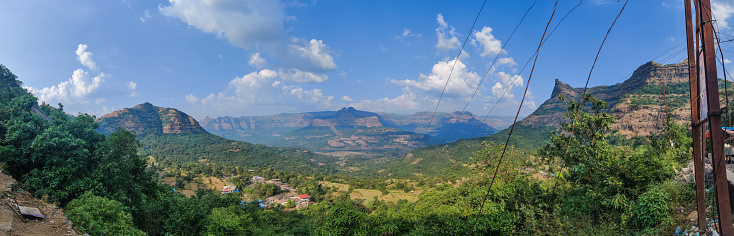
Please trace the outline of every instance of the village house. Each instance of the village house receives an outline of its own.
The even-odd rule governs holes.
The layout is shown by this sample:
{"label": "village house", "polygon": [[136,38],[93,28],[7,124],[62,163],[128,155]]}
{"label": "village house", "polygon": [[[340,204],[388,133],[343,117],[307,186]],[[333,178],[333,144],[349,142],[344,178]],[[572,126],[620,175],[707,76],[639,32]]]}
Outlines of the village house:
{"label": "village house", "polygon": [[235,192],[239,192],[236,186],[232,185],[226,185],[222,188],[221,193],[222,194],[226,194]]}
{"label": "village house", "polygon": [[260,176],[253,176],[252,178],[253,182],[264,182],[265,180],[265,178]]}

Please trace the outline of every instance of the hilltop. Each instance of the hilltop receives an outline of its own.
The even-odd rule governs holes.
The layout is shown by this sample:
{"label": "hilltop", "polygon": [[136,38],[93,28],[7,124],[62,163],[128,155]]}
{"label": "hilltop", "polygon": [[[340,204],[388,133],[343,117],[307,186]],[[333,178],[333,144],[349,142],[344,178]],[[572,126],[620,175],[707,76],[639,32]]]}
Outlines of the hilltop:
{"label": "hilltop", "polygon": [[96,120],[100,125],[99,132],[108,134],[114,131],[116,127],[121,127],[136,134],[141,135],[176,134],[193,134],[206,132],[194,118],[176,109],[170,108],[157,107],[147,102],[131,108],[126,108],[104,115]]}

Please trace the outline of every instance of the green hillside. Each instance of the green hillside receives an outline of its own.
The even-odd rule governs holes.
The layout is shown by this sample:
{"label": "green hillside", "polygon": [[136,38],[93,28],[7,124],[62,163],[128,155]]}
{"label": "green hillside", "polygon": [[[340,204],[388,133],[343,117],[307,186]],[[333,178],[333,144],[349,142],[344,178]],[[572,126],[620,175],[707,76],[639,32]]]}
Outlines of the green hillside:
{"label": "green hillside", "polygon": [[169,166],[173,164],[195,163],[199,162],[220,164],[253,168],[271,168],[283,171],[290,171],[298,173],[319,173],[330,174],[335,172],[331,167],[334,161],[333,157],[315,154],[303,149],[291,148],[280,148],[226,139],[206,132],[195,120],[186,114],[175,109],[158,107],[148,103],[144,103],[131,108],[126,108],[98,118],[97,122],[100,126],[97,130],[104,132],[120,127],[138,134],[138,139],[142,145],[139,151],[141,156],[151,157],[164,166]]}

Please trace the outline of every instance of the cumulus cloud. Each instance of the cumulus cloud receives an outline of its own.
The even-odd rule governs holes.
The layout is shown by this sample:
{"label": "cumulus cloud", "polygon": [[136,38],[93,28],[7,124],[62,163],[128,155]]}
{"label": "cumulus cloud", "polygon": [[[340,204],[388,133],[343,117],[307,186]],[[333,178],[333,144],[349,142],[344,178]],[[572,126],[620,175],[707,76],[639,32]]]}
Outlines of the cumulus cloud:
{"label": "cumulus cloud", "polygon": [[329,50],[322,40],[311,39],[309,42],[302,44],[298,42],[301,40],[293,39],[294,44],[290,45],[289,48],[290,53],[295,56],[307,66],[315,69],[326,70],[334,69],[337,67],[328,51]]}
{"label": "cumulus cloud", "polygon": [[340,99],[343,101],[348,102],[353,102],[353,99],[348,96],[344,96]]}
{"label": "cumulus cloud", "polygon": [[508,100],[512,100],[515,96],[510,91],[515,87],[523,87],[523,78],[519,75],[511,75],[504,72],[498,72],[497,74],[498,80],[492,88],[492,95],[498,98],[504,95]]}
{"label": "cumulus cloud", "polygon": [[407,89],[403,89],[403,94],[394,98],[383,98],[376,100],[365,100],[349,104],[350,107],[355,107],[356,109],[380,112],[394,112],[398,111],[402,112],[411,111],[417,111],[423,109],[427,109],[429,104],[432,104],[438,101],[425,97],[421,98],[416,94]]}
{"label": "cumulus cloud", "polygon": [[285,35],[283,23],[286,16],[281,1],[263,0],[240,1],[236,0],[209,0],[205,1],[195,0],[169,0],[170,6],[159,6],[159,10],[163,15],[176,18],[207,33],[213,33],[220,37],[226,38],[234,45],[247,49],[251,49],[264,42],[282,39]]}
{"label": "cumulus cloud", "polygon": [[331,101],[333,98],[333,96],[326,96],[323,94],[321,89],[305,90],[299,87],[295,87],[290,89],[290,94],[296,96],[300,101],[310,103],[321,104],[325,107],[330,107]]}
{"label": "cumulus cloud", "polygon": [[501,52],[503,52],[501,42],[497,39],[491,34],[492,30],[490,27],[484,26],[482,30],[474,33],[476,39],[480,44],[483,50],[480,54],[481,57],[484,57],[492,55],[496,55]]}
{"label": "cumulus cloud", "polygon": [[512,57],[508,57],[504,58],[499,58],[497,64],[500,65],[514,66],[517,65],[517,64]]}
{"label": "cumulus cloud", "polygon": [[712,0],[711,3],[712,12],[713,16],[717,23],[721,28],[728,28],[728,24],[727,20],[734,14],[734,1],[730,0]]}
{"label": "cumulus cloud", "polygon": [[189,94],[185,96],[185,100],[189,103],[197,103],[199,100],[199,98],[198,98],[192,94]]}
{"label": "cumulus cloud", "polygon": [[86,51],[87,49],[87,45],[83,44],[79,44],[77,50],[76,49],[77,60],[83,65],[87,67],[91,70],[99,70],[99,68],[93,60],[92,57],[93,53]]}
{"label": "cumulus cloud", "polygon": [[260,69],[264,68],[267,64],[267,62],[265,58],[261,57],[260,53],[255,53],[251,55],[251,56],[248,63],[252,66],[256,67],[256,68]]}
{"label": "cumulus cloud", "polygon": [[193,94],[185,95],[186,102],[193,104],[199,104],[224,111],[230,112],[247,108],[260,107],[266,106],[271,109],[275,106],[298,106],[305,105],[323,108],[331,108],[331,102],[335,96],[326,96],[321,89],[305,89],[300,86],[287,84],[286,76],[290,79],[300,76],[300,79],[308,79],[315,80],[317,79],[307,77],[311,76],[322,77],[314,75],[307,75],[307,72],[297,71],[298,70],[277,72],[269,69],[263,69],[263,70],[252,72],[241,77],[237,77],[229,82],[227,91],[209,94],[201,99]]}
{"label": "cumulus cloud", "polygon": [[441,51],[457,49],[461,46],[460,42],[457,37],[458,34],[455,31],[454,27],[450,26],[444,19],[443,15],[438,13],[437,20],[439,27],[435,30],[438,37],[438,41],[435,47]]}
{"label": "cumulus cloud", "polygon": [[252,55],[248,63],[261,70],[267,66],[265,58],[283,64],[275,67],[289,68],[293,67],[303,70],[320,72],[337,68],[330,50],[322,40],[313,39],[309,40],[302,39],[288,35],[284,23],[296,18],[286,15],[284,8],[295,5],[280,1],[268,0],[251,0],[247,1],[233,0],[169,0],[170,5],[158,7],[162,15],[178,19],[204,32],[214,34],[218,37],[226,39],[235,46],[248,50],[258,49],[262,51]]}
{"label": "cumulus cloud", "polygon": [[108,75],[101,73],[97,76],[91,77],[89,73],[81,69],[77,69],[73,73],[70,79],[57,85],[40,89],[29,88],[39,99],[40,101],[52,104],[57,102],[61,102],[75,104],[73,103],[85,104],[90,102],[88,96],[96,93]]}
{"label": "cumulus cloud", "polygon": [[137,84],[134,82],[131,81],[126,84],[126,86],[131,90],[133,90],[130,93],[130,97],[132,97],[137,96],[137,92],[135,91],[137,87]]}
{"label": "cumulus cloud", "polygon": [[278,74],[285,80],[297,82],[307,82],[322,83],[328,80],[328,75],[317,75],[313,73],[299,70],[300,69],[292,68],[290,69],[279,69]]}
{"label": "cumulus cloud", "polygon": [[131,81],[126,84],[126,85],[128,88],[132,90],[136,90],[137,86],[138,85],[134,82]]}
{"label": "cumulus cloud", "polygon": [[[404,80],[391,80],[391,82],[395,84],[430,92],[439,93],[444,90],[444,86],[446,86],[445,93],[447,95],[456,97],[463,96],[467,96],[473,93],[477,85],[481,78],[476,72],[468,71],[466,65],[460,60],[455,59],[448,61],[441,61],[434,65],[430,74],[429,75],[421,74],[420,75],[418,80],[412,80],[408,79]],[[447,86],[446,81],[449,77],[449,73],[451,77]],[[454,67],[454,63],[457,65]]]}

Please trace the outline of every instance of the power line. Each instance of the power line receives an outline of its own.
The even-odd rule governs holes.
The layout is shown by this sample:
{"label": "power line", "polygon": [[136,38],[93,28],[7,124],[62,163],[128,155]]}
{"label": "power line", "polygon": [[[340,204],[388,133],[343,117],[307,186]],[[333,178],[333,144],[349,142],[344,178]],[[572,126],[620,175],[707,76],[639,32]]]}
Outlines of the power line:
{"label": "power line", "polygon": [[[541,45],[546,43],[549,38],[553,35],[560,25],[577,7],[581,5],[582,1],[578,1],[580,2],[570,10],[566,14],[555,26],[554,28],[543,41]],[[482,123],[485,123],[490,114],[491,114],[502,99],[506,95],[510,88],[509,85],[503,92],[503,93],[484,118],[483,117]],[[526,62],[521,71],[514,76],[512,82],[509,84],[513,84],[519,77],[533,59],[535,58],[538,53],[536,51]],[[469,138],[474,138],[476,134],[481,127],[481,124],[480,124]]]}
{"label": "power line", "polygon": [[[599,56],[606,40],[611,31],[624,10],[629,0],[627,0],[623,6],[608,30],[599,48],[594,61],[591,68],[588,76],[586,82],[583,92],[582,91],[580,100],[577,105],[577,108],[572,121],[572,130],[569,137],[561,166],[561,171],[566,163],[566,159],[575,130],[579,112],[585,100],[585,95],[588,88],[589,81],[594,69]],[[552,188],[552,192],[551,197],[554,197],[555,193],[555,190],[558,179],[556,179]],[[593,138],[592,141],[593,144]]]}
{"label": "power line", "polygon": [[[491,181],[486,193],[482,201],[479,211],[477,212],[476,217],[469,235],[472,235],[480,216],[487,199],[497,175],[507,148],[511,136],[518,117],[525,99],[538,57],[536,56],[534,60],[533,66],[530,73],[520,105],[516,114],[515,119],[511,128],[506,142],[504,146],[503,150]],[[537,55],[542,45],[548,28],[555,14],[558,0],[555,1],[553,12],[546,26],[538,46],[536,50]]]}
{"label": "power line", "polygon": [[426,128],[423,138],[421,142],[422,143],[424,143],[428,132],[429,132],[431,124],[434,119],[441,101],[443,96],[445,92],[456,64],[459,60],[459,58],[462,53],[465,46],[469,39],[478,19],[483,9],[486,4],[487,0],[485,0],[480,9],[476,17],[464,42],[461,47],[457,56],[454,60],[454,63],[447,78],[447,80],[445,84],[434,111],[427,127]]}
{"label": "power line", "polygon": [[[487,76],[494,66],[504,49],[510,41],[519,27],[522,23],[532,8],[537,4],[537,0],[527,9],[527,10],[512,32],[511,34],[502,46],[500,50],[487,70],[483,77],[478,84],[475,90],[467,103],[464,107],[459,115],[455,120],[446,135],[443,142],[445,143],[456,124],[463,114],[475,96],[481,85]],[[481,123],[480,126],[481,128]]]}

